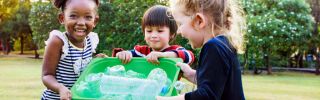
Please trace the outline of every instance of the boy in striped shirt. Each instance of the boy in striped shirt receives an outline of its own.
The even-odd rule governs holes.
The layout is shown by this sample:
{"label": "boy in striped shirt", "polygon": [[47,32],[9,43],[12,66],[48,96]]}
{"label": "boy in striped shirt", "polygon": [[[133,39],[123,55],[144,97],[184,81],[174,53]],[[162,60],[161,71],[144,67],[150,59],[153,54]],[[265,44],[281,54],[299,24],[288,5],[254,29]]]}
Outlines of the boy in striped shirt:
{"label": "boy in striped shirt", "polygon": [[130,62],[131,58],[134,57],[144,57],[150,62],[157,64],[159,64],[158,58],[162,57],[167,58],[182,58],[184,63],[186,63],[190,65],[194,60],[194,55],[191,51],[187,50],[181,46],[177,45],[170,45],[169,42],[173,40],[176,36],[177,26],[174,20],[169,18],[167,14],[168,7],[157,5],[148,9],[145,13],[142,20],[142,29],[144,34],[144,38],[146,42],[148,45],[136,45],[133,50],[126,51],[116,50],[112,55],[117,57],[125,64],[129,62]]}

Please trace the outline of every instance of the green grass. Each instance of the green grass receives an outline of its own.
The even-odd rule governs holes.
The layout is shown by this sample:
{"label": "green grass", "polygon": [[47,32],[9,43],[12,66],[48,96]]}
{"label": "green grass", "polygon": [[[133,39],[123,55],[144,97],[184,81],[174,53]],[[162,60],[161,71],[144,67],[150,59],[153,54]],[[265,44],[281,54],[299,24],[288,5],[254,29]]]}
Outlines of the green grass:
{"label": "green grass", "polygon": [[281,73],[274,73],[274,75],[244,75],[243,78],[243,84],[245,95],[248,100],[319,100],[320,96],[320,76],[317,76],[313,74],[296,73],[290,72],[283,72]]}
{"label": "green grass", "polygon": [[[308,74],[288,72],[281,73],[275,73],[272,75],[248,75],[250,74],[243,75],[243,82],[244,92],[247,100],[319,100],[320,96],[320,76],[316,76],[313,74]],[[0,55],[0,100],[36,100],[40,99],[42,92],[45,88],[41,81],[41,69],[42,60],[40,59],[23,58],[13,57],[5,57]],[[187,89],[190,91],[191,89]]]}
{"label": "green grass", "polygon": [[27,58],[7,57],[1,57],[1,54],[0,57],[0,100],[39,100],[42,92],[45,89],[41,81],[41,66],[42,60],[36,59]]}

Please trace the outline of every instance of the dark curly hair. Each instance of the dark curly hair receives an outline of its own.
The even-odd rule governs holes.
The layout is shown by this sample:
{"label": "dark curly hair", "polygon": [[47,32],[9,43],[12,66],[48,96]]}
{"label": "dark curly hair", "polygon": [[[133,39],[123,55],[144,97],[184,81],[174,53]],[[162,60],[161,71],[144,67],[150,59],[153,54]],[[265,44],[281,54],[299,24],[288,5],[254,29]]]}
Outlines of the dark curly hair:
{"label": "dark curly hair", "polygon": [[[66,4],[68,0],[53,0],[53,3],[56,8],[61,9],[61,11],[64,11]],[[91,0],[94,1],[96,4],[98,8],[99,5],[99,0]]]}

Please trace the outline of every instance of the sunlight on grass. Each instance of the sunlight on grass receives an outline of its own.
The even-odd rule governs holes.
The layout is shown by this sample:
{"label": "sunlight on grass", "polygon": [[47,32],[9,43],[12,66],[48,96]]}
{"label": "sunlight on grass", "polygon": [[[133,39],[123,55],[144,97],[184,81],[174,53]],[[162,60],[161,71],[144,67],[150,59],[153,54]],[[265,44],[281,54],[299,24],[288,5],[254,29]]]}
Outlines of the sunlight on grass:
{"label": "sunlight on grass", "polygon": [[40,99],[41,93],[44,88],[41,81],[41,66],[42,60],[40,59],[20,58],[10,57],[1,57],[0,60],[0,69],[1,67],[0,74],[0,99],[3,100],[33,100]]}
{"label": "sunlight on grass", "polygon": [[244,75],[243,78],[243,84],[246,97],[249,100],[284,100],[282,99],[291,100],[318,100],[320,97],[320,77],[313,74],[308,74],[283,72],[281,73],[273,73],[276,75],[255,75],[257,76],[251,75]]}
{"label": "sunlight on grass", "polygon": [[[272,75],[255,75],[247,74],[242,76],[243,82],[244,92],[247,100],[319,100],[320,96],[320,77],[313,74],[309,74],[289,72],[283,72],[281,73],[275,73]],[[4,57],[0,56],[0,100],[39,100],[42,92],[45,88],[41,81],[41,69],[42,59],[21,58],[15,57]],[[188,89],[184,89],[183,93],[190,91],[192,91],[193,85],[188,82]],[[187,80],[182,80],[185,82]]]}

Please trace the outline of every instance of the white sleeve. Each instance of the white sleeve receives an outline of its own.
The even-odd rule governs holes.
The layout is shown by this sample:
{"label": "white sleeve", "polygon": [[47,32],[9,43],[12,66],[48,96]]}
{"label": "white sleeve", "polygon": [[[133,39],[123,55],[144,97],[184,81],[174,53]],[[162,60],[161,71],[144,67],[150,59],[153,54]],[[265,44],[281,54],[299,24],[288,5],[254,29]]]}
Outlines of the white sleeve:
{"label": "white sleeve", "polygon": [[[63,58],[67,55],[69,50],[68,49],[68,41],[66,35],[62,32],[61,32],[58,30],[54,30],[50,32],[49,37],[49,38],[53,38],[51,37],[56,36],[62,40],[64,44],[63,45],[62,49],[63,55],[62,53],[61,58]],[[48,41],[49,40],[45,41],[45,44],[48,45]]]}
{"label": "white sleeve", "polygon": [[96,50],[94,49],[96,49],[99,42],[99,39],[97,33],[92,32],[91,31],[88,35],[91,41],[92,47],[92,52],[95,53],[96,53]]}

